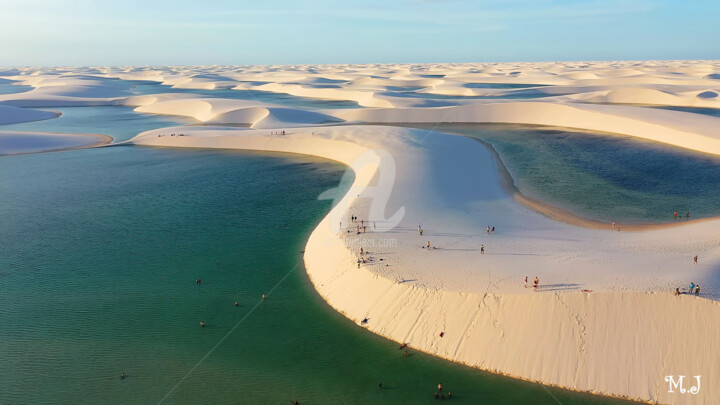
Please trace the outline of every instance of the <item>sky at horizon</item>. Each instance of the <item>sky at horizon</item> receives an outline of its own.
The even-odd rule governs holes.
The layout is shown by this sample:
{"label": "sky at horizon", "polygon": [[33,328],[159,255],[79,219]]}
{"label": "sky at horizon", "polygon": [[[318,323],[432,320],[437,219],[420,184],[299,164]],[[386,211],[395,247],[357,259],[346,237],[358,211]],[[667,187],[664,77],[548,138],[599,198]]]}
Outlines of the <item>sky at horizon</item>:
{"label": "sky at horizon", "polygon": [[201,65],[331,64],[350,63],[506,62],[527,61],[720,59],[720,42],[716,27],[720,11],[720,2],[707,0],[670,1],[665,0],[396,0],[355,2],[319,0],[310,2],[281,0],[255,1],[124,0],[0,0],[0,66]]}

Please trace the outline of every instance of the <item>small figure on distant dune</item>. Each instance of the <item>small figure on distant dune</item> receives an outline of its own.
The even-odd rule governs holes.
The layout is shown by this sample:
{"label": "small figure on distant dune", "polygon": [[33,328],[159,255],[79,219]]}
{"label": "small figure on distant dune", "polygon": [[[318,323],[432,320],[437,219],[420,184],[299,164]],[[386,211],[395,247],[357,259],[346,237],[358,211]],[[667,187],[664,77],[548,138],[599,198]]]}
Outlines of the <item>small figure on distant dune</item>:
{"label": "small figure on distant dune", "polygon": [[369,320],[369,318],[365,317],[367,318],[364,318],[361,322],[361,324],[367,324]]}
{"label": "small figure on distant dune", "polygon": [[442,333],[441,331],[439,335],[441,338],[444,337],[444,331]]}

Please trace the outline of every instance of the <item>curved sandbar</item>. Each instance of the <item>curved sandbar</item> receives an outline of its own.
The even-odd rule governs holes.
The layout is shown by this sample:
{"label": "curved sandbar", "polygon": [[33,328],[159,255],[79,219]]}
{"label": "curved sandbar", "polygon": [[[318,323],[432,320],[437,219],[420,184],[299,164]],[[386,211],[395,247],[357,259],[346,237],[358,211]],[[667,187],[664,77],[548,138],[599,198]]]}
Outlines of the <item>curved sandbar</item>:
{"label": "curved sandbar", "polygon": [[100,134],[79,134],[39,132],[0,131],[0,156],[60,151],[64,150],[81,149],[103,146],[112,142],[113,138],[109,136]]}
{"label": "curved sandbar", "polygon": [[[673,229],[629,233],[580,228],[553,221],[517,203],[504,191],[490,152],[472,139],[403,128],[370,126],[345,126],[286,129],[288,136],[268,135],[267,131],[193,127],[167,128],[143,133],[131,141],[135,144],[178,147],[227,148],[303,153],[340,161],[353,167],[357,175],[352,188],[311,234],[305,252],[306,269],[317,290],[332,306],[356,322],[369,317],[368,328],[381,335],[435,355],[491,371],[573,389],[668,403],[716,404],[720,399],[720,387],[715,383],[720,372],[720,358],[706,355],[720,352],[720,314],[720,303],[687,295],[675,297],[669,292],[694,280],[709,290],[720,259],[719,220],[700,222]],[[699,395],[670,394],[663,378],[668,375],[704,376]],[[383,198],[384,185],[394,168],[395,174],[382,215],[369,215],[373,201]],[[356,235],[354,225],[348,230],[349,215],[376,222],[368,232]],[[522,286],[525,275],[540,276],[542,288],[536,293]],[[364,166],[355,164],[357,158],[383,154],[384,150],[392,159],[369,159]],[[372,260],[358,269],[356,262],[361,246]],[[396,226],[384,219],[403,211],[404,215]],[[487,235],[485,225],[496,226],[497,234]],[[691,264],[695,253],[701,255],[700,265]],[[417,232],[418,223],[426,230],[421,238]],[[428,241],[438,249],[421,248]],[[595,290],[591,293],[578,293],[582,289]],[[478,252],[482,243],[487,254]]]}

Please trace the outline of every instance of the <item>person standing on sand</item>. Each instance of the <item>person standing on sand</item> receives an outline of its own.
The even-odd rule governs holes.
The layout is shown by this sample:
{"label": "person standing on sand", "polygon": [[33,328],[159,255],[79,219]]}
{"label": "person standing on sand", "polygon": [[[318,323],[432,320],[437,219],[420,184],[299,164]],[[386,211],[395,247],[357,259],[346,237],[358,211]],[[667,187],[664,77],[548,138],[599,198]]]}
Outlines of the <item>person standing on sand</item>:
{"label": "person standing on sand", "polygon": [[536,276],[534,280],[534,282],[533,287],[535,291],[537,291],[539,287],[539,278]]}
{"label": "person standing on sand", "polygon": [[427,243],[427,249],[430,249],[431,245],[429,240]]}
{"label": "person standing on sand", "polygon": [[691,282],[690,287],[688,293],[692,293],[695,289],[695,285],[694,282]]}
{"label": "person standing on sand", "polygon": [[524,287],[527,288],[528,284],[528,276],[525,277]]}
{"label": "person standing on sand", "polygon": [[495,229],[494,225],[491,229],[491,233],[494,234],[495,234]]}
{"label": "person standing on sand", "polygon": [[485,246],[481,244],[480,250],[481,254],[484,254],[485,252],[484,247]]}
{"label": "person standing on sand", "polygon": [[488,225],[486,230],[487,234],[490,234],[490,226]]}
{"label": "person standing on sand", "polygon": [[700,290],[700,286],[698,285],[696,285],[695,290],[695,295],[698,296],[699,296]]}
{"label": "person standing on sand", "polygon": [[697,264],[698,262],[698,256],[696,256],[698,255],[694,256],[693,261],[694,259],[694,264]]}
{"label": "person standing on sand", "polygon": [[674,295],[677,296],[681,295],[680,294],[679,288],[676,288]]}

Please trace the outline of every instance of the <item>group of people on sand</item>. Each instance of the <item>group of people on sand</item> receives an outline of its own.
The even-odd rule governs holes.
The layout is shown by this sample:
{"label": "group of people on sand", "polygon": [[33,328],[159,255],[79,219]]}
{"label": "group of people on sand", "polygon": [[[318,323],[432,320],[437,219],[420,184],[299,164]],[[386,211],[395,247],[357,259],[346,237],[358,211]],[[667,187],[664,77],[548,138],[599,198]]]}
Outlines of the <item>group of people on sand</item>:
{"label": "group of people on sand", "polygon": [[[539,279],[537,276],[534,278],[533,285],[533,289],[534,291],[538,291],[539,287]],[[528,282],[529,278],[530,277],[526,276],[524,282],[524,287],[527,288],[528,286]]]}
{"label": "group of people on sand", "polygon": [[272,131],[271,130],[270,135],[286,135],[286,133],[283,129],[282,131]]}
{"label": "group of people on sand", "polygon": [[492,227],[488,225],[486,229],[487,234],[495,234],[495,228],[493,225]]}
{"label": "group of people on sand", "polygon": [[[688,290],[685,294],[693,294],[694,292],[694,295],[699,296],[700,292],[700,285],[693,282],[691,282]],[[678,296],[684,292],[681,292],[679,286],[675,291],[675,296]]]}
{"label": "group of people on sand", "polygon": [[[351,222],[356,224],[356,234],[358,235],[361,233],[365,233],[367,232],[367,228],[370,224],[370,221],[360,220],[359,220],[357,216],[352,215],[351,218]],[[372,224],[374,230],[375,228],[376,230],[376,225],[374,221]],[[342,229],[342,222],[340,222],[340,229]],[[347,233],[350,233],[350,229],[348,229]]]}

